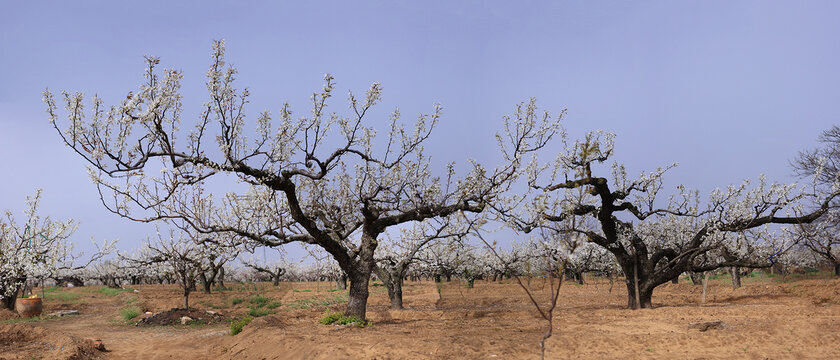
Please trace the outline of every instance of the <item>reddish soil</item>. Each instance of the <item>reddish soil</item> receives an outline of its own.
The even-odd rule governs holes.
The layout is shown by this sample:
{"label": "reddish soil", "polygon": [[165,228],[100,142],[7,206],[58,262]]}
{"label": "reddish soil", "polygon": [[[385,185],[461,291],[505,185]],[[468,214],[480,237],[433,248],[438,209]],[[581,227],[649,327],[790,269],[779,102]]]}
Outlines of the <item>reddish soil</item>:
{"label": "reddish soil", "polygon": [[[375,325],[366,327],[321,325],[317,322],[327,309],[341,312],[343,292],[329,292],[330,284],[294,284],[294,292],[287,283],[278,288],[263,283],[260,290],[242,288],[206,294],[196,293],[190,300],[195,309],[217,311],[229,319],[239,319],[258,303],[249,302],[257,293],[272,300],[271,315],[256,318],[236,336],[230,336],[227,324],[136,327],[120,318],[120,308],[135,306],[158,313],[182,303],[177,286],[144,285],[137,287],[140,292],[123,292],[113,297],[100,293],[93,287],[60,290],[80,294],[74,305],[45,299],[45,313],[78,305],[82,315],[15,324],[0,320],[0,359],[67,358],[96,355],[106,359],[407,359],[419,358],[468,359],[478,358],[531,359],[539,357],[538,341],[546,326],[518,285],[507,280],[503,283],[477,281],[473,290],[456,281],[444,285],[439,294],[433,282],[408,283],[404,289],[406,311],[389,310],[384,287],[372,287],[368,315]],[[683,283],[663,285],[654,292],[654,309],[625,310],[626,294],[622,283],[616,283],[611,292],[607,280],[591,280],[585,285],[564,284],[554,319],[554,334],[547,342],[546,359],[734,359],[828,359],[840,357],[840,279],[807,279],[784,283],[764,278],[746,279],[743,287],[734,291],[723,279],[711,282],[705,306],[699,304],[701,287]],[[108,352],[59,352],[60,342],[75,344],[85,337],[101,338]],[[530,284],[544,305],[548,287],[541,289],[543,280],[535,279]],[[696,323],[723,322],[704,330]],[[8,313],[0,313],[0,319],[9,319]]]}

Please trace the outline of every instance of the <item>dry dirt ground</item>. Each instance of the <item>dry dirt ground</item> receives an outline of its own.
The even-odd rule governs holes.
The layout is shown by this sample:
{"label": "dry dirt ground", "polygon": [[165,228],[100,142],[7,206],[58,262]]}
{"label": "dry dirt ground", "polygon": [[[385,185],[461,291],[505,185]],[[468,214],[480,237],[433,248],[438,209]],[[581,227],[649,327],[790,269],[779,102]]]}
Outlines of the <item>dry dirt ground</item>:
{"label": "dry dirt ground", "polygon": [[[539,357],[538,340],[547,323],[539,318],[522,290],[510,279],[500,283],[477,281],[474,289],[466,289],[465,283],[454,280],[439,290],[434,282],[411,282],[404,288],[406,311],[389,311],[387,295],[381,286],[372,286],[368,314],[374,325],[366,327],[322,325],[317,322],[327,310],[340,311],[347,294],[326,283],[267,284],[249,285],[229,284],[230,288],[209,295],[195,292],[190,301],[195,308],[219,312],[228,320],[242,318],[252,308],[270,314],[257,318],[235,336],[230,336],[228,323],[140,327],[131,324],[148,314],[126,321],[121,313],[135,306],[143,311],[159,312],[181,305],[180,289],[175,285],[142,285],[133,290],[112,292],[96,287],[46,290],[45,314],[61,309],[79,309],[80,315],[26,322],[7,311],[0,312],[0,359],[196,359],[531,359]],[[654,309],[624,310],[626,292],[622,283],[616,282],[611,291],[607,279],[588,279],[586,286],[564,282],[555,319],[554,335],[548,340],[546,359],[804,359],[840,359],[840,280],[830,278],[787,280],[760,277],[745,279],[743,287],[733,291],[725,279],[711,281],[705,306],[699,305],[701,288],[687,283],[663,285],[654,292]],[[81,339],[89,337],[101,338],[108,351],[92,351],[84,346]],[[722,329],[696,330],[689,325],[706,321],[723,321]],[[548,292],[541,279],[532,279],[530,285],[543,303]]]}

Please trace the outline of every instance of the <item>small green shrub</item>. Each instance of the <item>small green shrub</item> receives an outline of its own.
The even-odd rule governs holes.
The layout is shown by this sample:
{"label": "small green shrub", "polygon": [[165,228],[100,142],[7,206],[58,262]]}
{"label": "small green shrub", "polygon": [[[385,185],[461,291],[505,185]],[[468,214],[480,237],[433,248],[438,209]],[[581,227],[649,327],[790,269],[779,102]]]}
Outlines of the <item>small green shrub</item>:
{"label": "small green shrub", "polygon": [[292,291],[298,293],[303,292],[312,292],[312,290],[310,289],[295,289]]}
{"label": "small green shrub", "polygon": [[266,297],[259,295],[255,295],[257,296],[252,297],[248,300],[249,302],[250,303],[259,306],[263,306],[270,302],[272,300],[270,297]]}
{"label": "small green shrub", "polygon": [[345,325],[354,324],[359,327],[364,327],[371,324],[357,316],[345,316],[344,313],[333,313],[327,310],[324,317],[319,320],[320,323],[326,325],[334,324],[339,325]]}
{"label": "small green shrub", "polygon": [[274,309],[281,306],[282,304],[282,303],[278,301],[274,301],[266,305],[266,308],[270,309]]}
{"label": "small green shrub", "polygon": [[252,317],[259,317],[271,314],[274,312],[267,309],[264,309],[258,306],[249,306],[250,311],[249,309],[248,315]]}
{"label": "small green shrub", "polygon": [[328,310],[327,310],[325,314],[319,321],[322,324],[326,325],[331,324],[337,321],[342,317],[343,317],[343,313],[333,313]]}
{"label": "small green shrub", "polygon": [[232,298],[231,302],[233,306],[234,305],[237,305],[242,303],[246,300],[242,298]]}
{"label": "small green shrub", "polygon": [[74,303],[83,302],[79,300],[80,294],[66,292],[65,288],[57,288],[53,287],[44,290],[44,299],[56,300],[57,302],[68,303]]}
{"label": "small green shrub", "polygon": [[125,321],[130,321],[140,315],[141,311],[142,310],[135,306],[130,306],[132,307],[128,307],[121,309],[120,314]]}
{"label": "small green shrub", "polygon": [[243,327],[251,322],[254,318],[250,316],[245,316],[245,317],[239,320],[232,321],[230,325],[230,332],[231,336],[236,335],[242,331]]}
{"label": "small green shrub", "polygon": [[287,304],[287,306],[298,309],[307,309],[314,306],[328,306],[341,303],[348,301],[348,295],[344,293],[340,293],[338,294],[334,294],[333,296],[322,299],[310,298],[303,299],[299,299]]}

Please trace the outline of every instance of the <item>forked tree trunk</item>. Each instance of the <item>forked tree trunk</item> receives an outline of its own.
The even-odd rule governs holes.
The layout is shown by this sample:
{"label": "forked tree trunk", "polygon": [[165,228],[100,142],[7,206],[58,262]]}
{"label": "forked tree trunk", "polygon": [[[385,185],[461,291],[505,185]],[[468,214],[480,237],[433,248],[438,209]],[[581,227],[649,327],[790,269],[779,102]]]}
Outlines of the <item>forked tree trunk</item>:
{"label": "forked tree trunk", "polygon": [[703,275],[702,273],[690,272],[688,272],[688,273],[693,285],[702,285]]}
{"label": "forked tree trunk", "polygon": [[203,286],[204,291],[207,295],[211,293],[211,288],[212,282],[210,282],[204,272],[201,272],[199,276]]}
{"label": "forked tree trunk", "polygon": [[384,266],[377,266],[376,271],[379,278],[383,283],[386,288],[391,304],[391,309],[398,310],[403,310],[402,297],[403,273],[399,268],[399,265],[392,265],[390,266],[386,265]]}
{"label": "forked tree trunk", "polygon": [[652,308],[651,298],[655,286],[651,286],[648,276],[643,271],[644,269],[636,264],[635,260],[631,257],[624,259],[621,264],[624,273],[628,296],[628,309]]}
{"label": "forked tree trunk", "polygon": [[649,289],[641,284],[640,284],[638,297],[640,306],[637,307],[636,298],[635,288],[636,288],[635,282],[631,276],[626,280],[626,284],[628,292],[628,303],[627,307],[630,309],[647,308],[652,308],[652,304],[651,301],[652,297],[653,289]]}

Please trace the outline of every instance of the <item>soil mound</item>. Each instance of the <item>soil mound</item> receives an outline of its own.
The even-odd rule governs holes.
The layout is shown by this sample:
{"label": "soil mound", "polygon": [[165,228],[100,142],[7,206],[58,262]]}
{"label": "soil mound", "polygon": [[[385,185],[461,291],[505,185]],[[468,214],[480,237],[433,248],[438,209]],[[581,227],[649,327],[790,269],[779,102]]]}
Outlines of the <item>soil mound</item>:
{"label": "soil mound", "polygon": [[[193,309],[174,308],[170,310],[165,311],[146,317],[138,321],[136,326],[159,326],[197,324],[213,324],[221,322],[225,319],[221,314],[209,311]],[[183,321],[182,318],[188,318]]]}
{"label": "soil mound", "polygon": [[81,339],[50,331],[41,327],[24,324],[5,324],[0,326],[0,360],[43,358],[56,359],[67,359],[72,360],[97,358],[100,352],[84,344]]}

